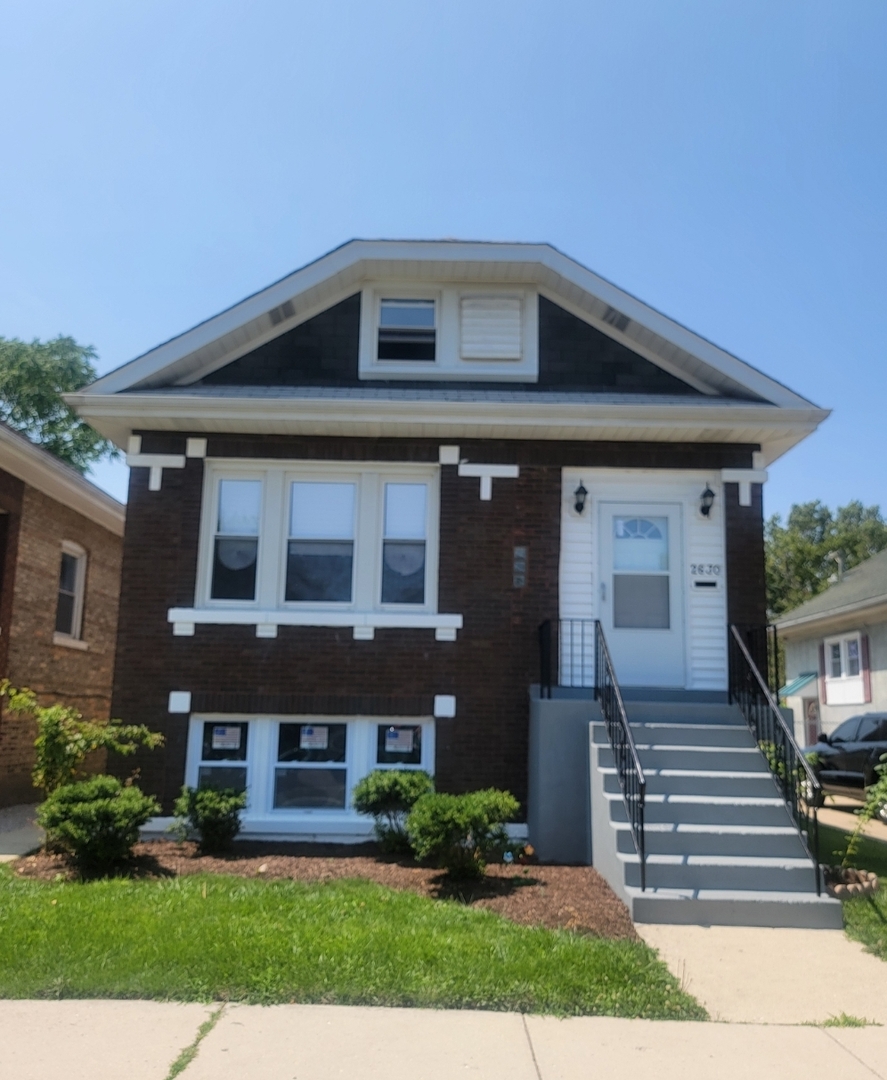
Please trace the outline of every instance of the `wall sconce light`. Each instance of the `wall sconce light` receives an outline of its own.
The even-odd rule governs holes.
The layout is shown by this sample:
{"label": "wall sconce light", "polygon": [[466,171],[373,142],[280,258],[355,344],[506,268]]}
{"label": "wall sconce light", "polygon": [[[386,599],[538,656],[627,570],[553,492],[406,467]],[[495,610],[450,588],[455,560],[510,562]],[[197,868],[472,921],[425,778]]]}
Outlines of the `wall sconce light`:
{"label": "wall sconce light", "polygon": [[707,484],[706,487],[700,497],[700,511],[703,517],[708,518],[710,514],[715,498],[715,494]]}
{"label": "wall sconce light", "polygon": [[589,493],[580,479],[580,484],[573,493],[575,498],[574,507],[577,513],[581,515],[584,510],[588,494]]}

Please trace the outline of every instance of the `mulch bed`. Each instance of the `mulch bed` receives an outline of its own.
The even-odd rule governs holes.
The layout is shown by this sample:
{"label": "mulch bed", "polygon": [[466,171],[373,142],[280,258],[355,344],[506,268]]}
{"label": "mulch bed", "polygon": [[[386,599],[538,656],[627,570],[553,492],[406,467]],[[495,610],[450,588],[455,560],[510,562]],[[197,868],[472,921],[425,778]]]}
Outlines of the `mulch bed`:
{"label": "mulch bed", "polygon": [[[549,865],[489,865],[486,877],[480,882],[451,882],[443,872],[383,854],[375,844],[343,845],[238,842],[233,853],[222,857],[201,856],[195,844],[163,840],[137,844],[127,872],[135,877],[154,878],[209,873],[315,882],[357,877],[396,889],[408,889],[433,899],[448,899],[493,911],[519,924],[564,929],[607,938],[639,940],[627,909],[592,867]],[[16,869],[21,876],[46,881],[76,878],[76,871],[64,856],[42,853],[17,860]]]}

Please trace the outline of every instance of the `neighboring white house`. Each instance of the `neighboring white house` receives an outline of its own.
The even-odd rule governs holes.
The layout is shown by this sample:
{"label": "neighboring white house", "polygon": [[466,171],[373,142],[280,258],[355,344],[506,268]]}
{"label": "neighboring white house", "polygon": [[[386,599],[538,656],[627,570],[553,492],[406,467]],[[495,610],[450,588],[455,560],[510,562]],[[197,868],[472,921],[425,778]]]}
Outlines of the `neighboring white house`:
{"label": "neighboring white house", "polygon": [[830,732],[850,716],[864,712],[887,711],[887,551],[883,551],[843,575],[824,592],[782,617],[776,624],[786,648],[786,684],[779,693],[794,714],[796,738],[803,744],[813,743],[819,731]]}

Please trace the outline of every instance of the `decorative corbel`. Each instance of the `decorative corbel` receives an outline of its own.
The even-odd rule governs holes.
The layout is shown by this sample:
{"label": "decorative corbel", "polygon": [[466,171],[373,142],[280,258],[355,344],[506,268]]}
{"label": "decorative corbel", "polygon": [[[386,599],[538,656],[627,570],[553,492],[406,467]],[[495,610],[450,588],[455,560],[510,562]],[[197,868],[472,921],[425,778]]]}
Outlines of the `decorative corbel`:
{"label": "decorative corbel", "polygon": [[458,465],[458,476],[475,477],[480,478],[480,500],[485,501],[490,501],[492,496],[492,478],[519,478],[519,466],[513,465],[478,464],[461,461]]}

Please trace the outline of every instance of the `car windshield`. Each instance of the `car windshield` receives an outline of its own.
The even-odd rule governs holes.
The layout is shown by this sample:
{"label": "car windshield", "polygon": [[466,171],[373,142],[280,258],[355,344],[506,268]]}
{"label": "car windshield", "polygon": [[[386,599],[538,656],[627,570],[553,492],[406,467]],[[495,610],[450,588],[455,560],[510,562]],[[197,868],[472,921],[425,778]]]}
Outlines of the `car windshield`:
{"label": "car windshield", "polygon": [[849,719],[840,725],[830,736],[830,741],[835,742],[850,742],[855,740],[860,725],[861,717],[857,716]]}

